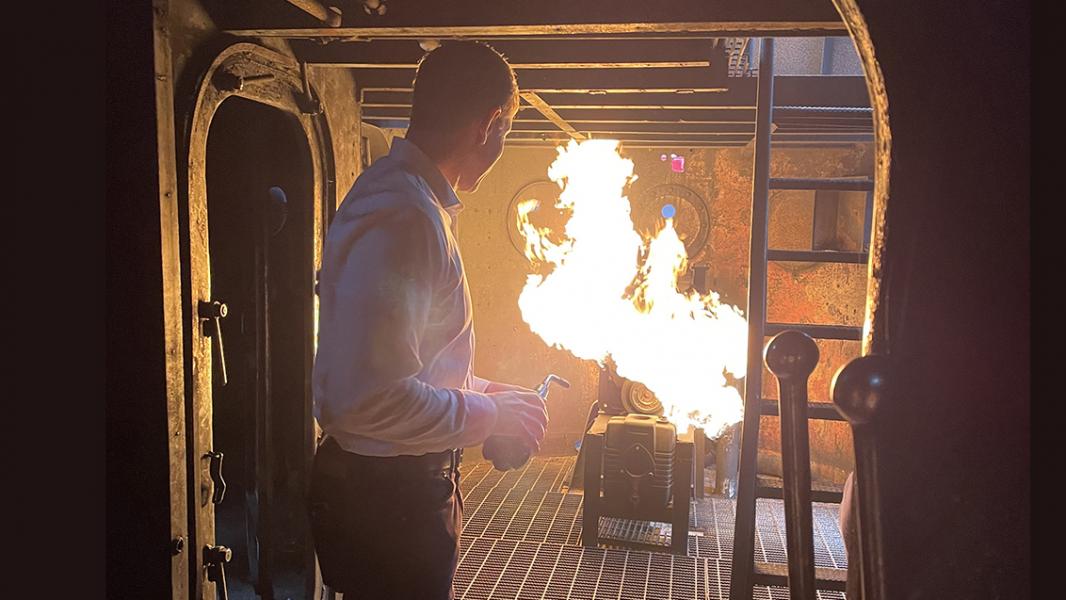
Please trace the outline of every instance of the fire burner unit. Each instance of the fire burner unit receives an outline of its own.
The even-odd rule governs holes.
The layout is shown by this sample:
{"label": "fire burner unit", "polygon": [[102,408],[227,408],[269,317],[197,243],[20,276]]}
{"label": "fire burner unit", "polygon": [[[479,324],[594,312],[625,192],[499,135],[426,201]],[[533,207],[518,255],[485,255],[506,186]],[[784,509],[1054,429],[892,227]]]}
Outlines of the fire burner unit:
{"label": "fire burner unit", "polygon": [[612,517],[643,521],[670,523],[672,528],[670,551],[686,555],[690,507],[693,461],[693,441],[690,434],[677,435],[675,426],[661,417],[636,414],[617,416],[600,413],[585,435],[581,450],[585,453],[582,544],[595,547],[600,541],[600,517]]}
{"label": "fire burner unit", "polygon": [[624,510],[628,508],[647,511],[663,510],[669,505],[672,483],[673,460],[676,443],[676,428],[664,418],[641,414],[631,414],[624,416],[615,416],[608,420],[605,436],[603,478],[603,497],[612,510]]}

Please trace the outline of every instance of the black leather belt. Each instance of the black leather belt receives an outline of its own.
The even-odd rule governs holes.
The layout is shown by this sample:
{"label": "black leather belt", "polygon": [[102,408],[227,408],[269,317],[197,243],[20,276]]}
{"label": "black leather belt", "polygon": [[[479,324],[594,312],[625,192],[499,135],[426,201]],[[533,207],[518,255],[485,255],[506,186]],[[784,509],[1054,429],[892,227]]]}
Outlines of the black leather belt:
{"label": "black leather belt", "polygon": [[417,456],[372,457],[345,451],[334,438],[327,436],[320,446],[318,460],[322,460],[327,471],[332,471],[334,475],[340,475],[340,468],[346,472],[353,468],[362,471],[379,472],[398,476],[423,474],[438,475],[442,472],[454,472],[458,470],[462,455],[462,448]]}

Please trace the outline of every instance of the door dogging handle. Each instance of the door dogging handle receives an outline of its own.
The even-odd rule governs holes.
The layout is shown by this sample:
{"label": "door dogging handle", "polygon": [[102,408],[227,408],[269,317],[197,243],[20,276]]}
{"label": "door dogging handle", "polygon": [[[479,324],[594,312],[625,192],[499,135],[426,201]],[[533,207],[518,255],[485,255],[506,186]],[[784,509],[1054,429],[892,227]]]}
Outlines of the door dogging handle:
{"label": "door dogging handle", "polygon": [[216,300],[211,302],[200,301],[198,307],[198,316],[204,323],[204,336],[213,337],[217,345],[223,387],[228,381],[221,326],[221,319],[227,316],[229,307],[224,303]]}
{"label": "door dogging handle", "polygon": [[209,473],[213,484],[212,489],[212,503],[216,505],[220,504],[223,500],[226,490],[226,483],[223,477],[222,470],[224,454],[219,451],[208,451],[206,455],[210,458],[209,467]]}
{"label": "door dogging handle", "polygon": [[228,600],[228,593],[225,575],[224,565],[230,561],[232,557],[232,552],[229,548],[220,545],[218,546],[205,546],[204,551],[204,563],[207,569],[207,580],[216,583],[216,597],[219,600]]}

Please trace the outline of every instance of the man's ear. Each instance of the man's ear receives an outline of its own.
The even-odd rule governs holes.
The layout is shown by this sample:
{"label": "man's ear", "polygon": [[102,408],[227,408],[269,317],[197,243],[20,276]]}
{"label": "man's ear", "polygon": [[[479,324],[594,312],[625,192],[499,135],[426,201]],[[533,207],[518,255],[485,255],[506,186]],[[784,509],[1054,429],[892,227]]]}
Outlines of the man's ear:
{"label": "man's ear", "polygon": [[502,115],[502,111],[501,107],[497,107],[491,112],[486,114],[484,118],[478,123],[477,137],[478,145],[485,145],[493,128],[499,121]]}

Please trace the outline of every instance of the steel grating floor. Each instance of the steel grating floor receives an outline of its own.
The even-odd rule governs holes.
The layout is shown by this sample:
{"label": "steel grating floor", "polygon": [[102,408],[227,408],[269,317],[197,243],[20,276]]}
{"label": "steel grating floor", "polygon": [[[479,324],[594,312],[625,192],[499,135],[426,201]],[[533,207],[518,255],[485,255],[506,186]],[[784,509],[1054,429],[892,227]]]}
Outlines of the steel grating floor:
{"label": "steel grating floor", "polygon": [[[580,545],[582,494],[561,492],[561,487],[573,466],[575,457],[535,457],[522,470],[499,472],[488,462],[463,463],[461,485],[464,502],[464,527],[461,539],[461,554],[454,584],[457,598],[473,600],[637,599],[712,600],[728,598],[735,501],[711,496],[693,501],[688,556],[619,547],[586,548]],[[756,561],[785,563],[783,501],[760,498],[757,506]],[[847,563],[838,525],[839,508],[836,504],[814,504],[815,553],[817,566],[845,568]],[[652,524],[603,517],[600,536],[621,540],[669,545],[671,526],[664,523]],[[755,586],[752,597],[768,600],[789,598],[787,588]],[[820,591],[819,599],[844,600],[842,592]]]}

